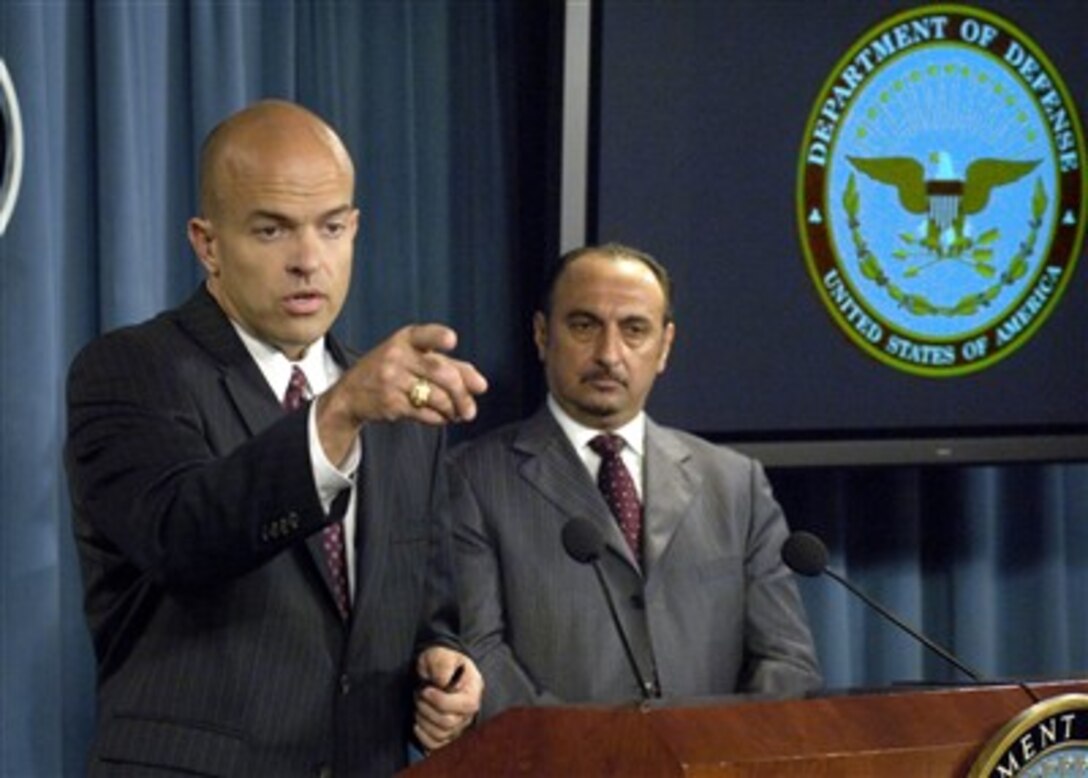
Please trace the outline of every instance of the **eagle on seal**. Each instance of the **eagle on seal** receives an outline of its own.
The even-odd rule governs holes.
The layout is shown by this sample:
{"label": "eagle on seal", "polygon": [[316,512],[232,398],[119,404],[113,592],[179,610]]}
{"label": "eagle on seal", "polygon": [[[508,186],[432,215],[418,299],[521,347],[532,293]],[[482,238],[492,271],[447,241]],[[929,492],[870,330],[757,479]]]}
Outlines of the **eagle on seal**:
{"label": "eagle on seal", "polygon": [[910,157],[847,157],[850,163],[860,172],[877,182],[895,187],[902,207],[909,212],[928,216],[918,228],[921,245],[942,257],[957,256],[969,245],[971,232],[967,217],[985,209],[995,188],[1014,183],[1027,175],[1039,165],[1040,160],[1024,161],[983,158],[970,162],[962,179],[956,177],[950,153],[944,151],[931,153],[929,161],[933,168],[933,175],[927,178],[925,165]]}

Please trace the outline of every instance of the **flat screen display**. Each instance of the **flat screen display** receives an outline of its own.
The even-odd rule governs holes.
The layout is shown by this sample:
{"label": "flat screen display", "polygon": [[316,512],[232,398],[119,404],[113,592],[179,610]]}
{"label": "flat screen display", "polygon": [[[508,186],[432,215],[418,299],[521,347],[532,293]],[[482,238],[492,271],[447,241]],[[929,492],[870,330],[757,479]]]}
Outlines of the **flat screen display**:
{"label": "flat screen display", "polygon": [[667,372],[656,385],[648,410],[659,420],[747,450],[777,465],[1088,459],[1088,269],[1083,257],[1085,144],[1080,122],[1088,94],[1088,5],[1080,0],[931,5],[897,2],[730,0],[597,0],[591,13],[586,233],[588,242],[620,241],[652,253],[668,267],[676,283],[677,339]]}

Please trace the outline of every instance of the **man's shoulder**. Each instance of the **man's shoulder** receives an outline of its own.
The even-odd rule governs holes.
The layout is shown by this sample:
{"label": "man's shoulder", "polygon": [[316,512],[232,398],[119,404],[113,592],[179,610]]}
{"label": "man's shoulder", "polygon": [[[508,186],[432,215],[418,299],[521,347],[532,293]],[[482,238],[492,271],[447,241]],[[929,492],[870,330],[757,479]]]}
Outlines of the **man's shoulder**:
{"label": "man's shoulder", "polygon": [[119,348],[136,348],[145,349],[172,348],[177,345],[173,342],[183,334],[183,323],[193,306],[193,299],[186,302],[160,311],[141,321],[123,324],[97,335],[82,348],[82,352],[108,351]]}
{"label": "man's shoulder", "polygon": [[648,437],[656,440],[658,444],[667,450],[676,452],[706,466],[728,469],[740,469],[747,471],[755,464],[755,460],[726,444],[712,442],[703,437],[678,428],[668,427],[650,422],[647,431]]}
{"label": "man's shoulder", "polygon": [[503,425],[481,434],[469,440],[459,443],[451,449],[449,454],[451,461],[463,467],[469,467],[486,459],[493,459],[498,452],[511,451],[526,421],[522,420]]}
{"label": "man's shoulder", "polygon": [[[68,387],[97,387],[96,391],[144,396],[165,396],[194,381],[203,382],[220,373],[221,358],[209,350],[207,337],[203,341],[192,333],[199,329],[192,326],[193,315],[185,310],[193,305],[191,300],[181,306],[165,310],[142,322],[124,325],[101,334],[82,347],[72,360],[68,373]],[[213,336],[221,341],[232,336],[237,339],[227,324],[226,329]],[[239,341],[236,348],[244,350]]]}
{"label": "man's shoulder", "polygon": [[83,346],[77,354],[75,362],[104,361],[122,358],[136,362],[155,359],[156,354],[166,355],[176,351],[179,332],[175,322],[172,317],[173,310],[168,310],[142,322],[123,325],[107,331],[95,337]]}
{"label": "man's shoulder", "polygon": [[464,476],[473,481],[507,477],[511,471],[519,469],[528,461],[540,457],[548,457],[556,453],[556,447],[569,446],[561,429],[546,407],[541,407],[534,413],[520,420],[497,427],[461,444],[451,451],[451,462]]}

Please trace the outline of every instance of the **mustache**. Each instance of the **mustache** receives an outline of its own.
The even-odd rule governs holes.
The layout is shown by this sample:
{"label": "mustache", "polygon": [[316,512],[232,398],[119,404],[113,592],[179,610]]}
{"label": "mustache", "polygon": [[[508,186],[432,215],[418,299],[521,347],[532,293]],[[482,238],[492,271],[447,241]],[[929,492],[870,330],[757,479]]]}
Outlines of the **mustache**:
{"label": "mustache", "polygon": [[610,380],[618,383],[627,388],[628,383],[626,377],[605,366],[601,366],[583,373],[580,378],[582,383],[589,383],[600,380]]}

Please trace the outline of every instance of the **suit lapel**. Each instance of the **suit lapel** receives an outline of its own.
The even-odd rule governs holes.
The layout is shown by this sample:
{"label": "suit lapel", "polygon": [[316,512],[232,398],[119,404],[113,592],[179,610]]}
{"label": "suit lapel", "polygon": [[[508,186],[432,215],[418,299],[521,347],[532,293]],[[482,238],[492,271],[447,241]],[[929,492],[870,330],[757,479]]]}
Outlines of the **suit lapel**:
{"label": "suit lapel", "polygon": [[280,403],[226,316],[202,284],[201,286],[176,313],[178,325],[204,349],[219,366],[221,379],[226,397],[238,412],[250,436],[255,435],[282,416],[283,411]]}
{"label": "suit lapel", "polygon": [[[283,417],[284,412],[280,399],[275,396],[264,376],[218,304],[207,291],[203,284],[176,313],[177,322],[212,358],[219,365],[221,381],[226,399],[237,411],[250,438]],[[326,589],[330,607],[336,609],[331,576],[326,563],[321,532],[317,532],[306,538],[307,551],[300,554],[311,560]],[[343,366],[347,364],[348,357],[343,348],[329,335],[327,344],[335,359]],[[346,509],[346,500],[334,500],[332,511]]]}
{"label": "suit lapel", "polygon": [[692,454],[677,436],[647,418],[646,437],[644,535],[643,557],[647,575],[665,554],[675,534],[690,511],[692,503],[700,488],[701,478],[687,466]]}
{"label": "suit lapel", "polygon": [[523,424],[512,446],[524,457],[519,469],[520,476],[554,505],[563,514],[564,522],[572,518],[588,519],[601,530],[607,547],[634,569],[638,567],[606,502],[564,433],[545,405]]}

